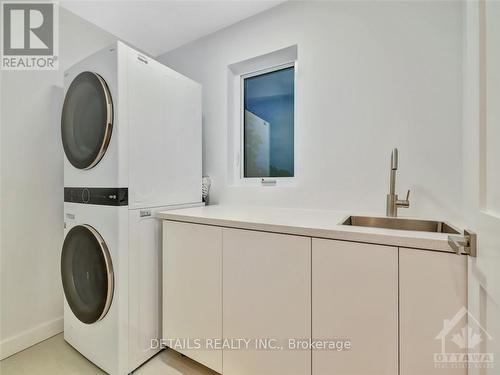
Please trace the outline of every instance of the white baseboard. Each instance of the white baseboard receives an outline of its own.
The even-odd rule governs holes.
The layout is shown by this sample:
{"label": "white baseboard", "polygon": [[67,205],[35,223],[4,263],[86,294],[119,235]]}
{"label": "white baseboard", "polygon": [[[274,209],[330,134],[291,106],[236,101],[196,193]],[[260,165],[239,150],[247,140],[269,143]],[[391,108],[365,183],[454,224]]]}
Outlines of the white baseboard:
{"label": "white baseboard", "polygon": [[5,339],[0,342],[0,360],[2,360],[29,347],[55,335],[63,331],[63,317],[61,317],[42,324],[28,330],[22,332],[12,337]]}

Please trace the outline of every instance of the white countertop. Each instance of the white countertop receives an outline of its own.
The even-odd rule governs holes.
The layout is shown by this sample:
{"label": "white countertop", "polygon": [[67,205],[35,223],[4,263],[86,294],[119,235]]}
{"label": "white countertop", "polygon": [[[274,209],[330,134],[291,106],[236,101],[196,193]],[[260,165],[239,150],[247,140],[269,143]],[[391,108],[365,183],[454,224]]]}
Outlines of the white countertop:
{"label": "white countertop", "polygon": [[236,206],[214,205],[208,206],[159,212],[156,216],[162,219],[235,228],[272,232],[312,237],[352,241],[449,252],[453,252],[448,243],[448,235],[444,233],[435,233],[377,228],[340,225],[349,215],[369,216],[364,213],[320,210]]}

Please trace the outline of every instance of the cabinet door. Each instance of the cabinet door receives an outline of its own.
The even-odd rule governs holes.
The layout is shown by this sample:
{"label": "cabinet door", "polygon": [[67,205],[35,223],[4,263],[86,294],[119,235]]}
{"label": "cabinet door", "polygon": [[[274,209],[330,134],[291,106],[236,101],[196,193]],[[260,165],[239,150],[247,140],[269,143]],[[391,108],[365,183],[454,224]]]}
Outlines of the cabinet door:
{"label": "cabinet door", "polygon": [[452,254],[400,248],[400,331],[401,375],[467,375],[467,369],[461,363],[446,363],[440,362],[443,353],[465,353],[465,349],[461,348],[453,341],[464,335],[461,330],[467,325],[467,312],[465,308],[467,301],[466,274],[466,257]]}
{"label": "cabinet door", "polygon": [[310,350],[288,350],[288,338],[310,339],[311,317],[310,252],[311,238],[233,229],[223,229],[223,312],[224,338],[266,339],[272,339],[275,347],[283,346],[283,350],[255,350],[255,341],[251,342],[249,350],[224,350],[223,363],[223,375],[305,375],[310,374]]}
{"label": "cabinet door", "polygon": [[[222,339],[222,229],[218,227],[184,223],[164,221],[163,230],[163,336],[166,340],[184,339],[202,340],[202,345],[205,339]],[[182,348],[170,345],[176,350],[218,372],[222,372],[222,350]]]}
{"label": "cabinet door", "polygon": [[313,239],[312,246],[312,332],[313,340],[331,340],[346,339],[350,341],[352,349],[343,351],[314,349],[312,355],[313,360],[312,367],[314,375],[348,374],[353,375],[396,375],[398,371],[398,269],[397,248],[392,247],[331,240]]}
{"label": "cabinet door", "polygon": [[152,348],[151,339],[160,339],[161,335],[161,242],[162,231],[161,221],[153,216],[147,216],[141,217],[140,210],[128,210],[129,216],[129,325],[129,368],[135,369],[160,350]]}

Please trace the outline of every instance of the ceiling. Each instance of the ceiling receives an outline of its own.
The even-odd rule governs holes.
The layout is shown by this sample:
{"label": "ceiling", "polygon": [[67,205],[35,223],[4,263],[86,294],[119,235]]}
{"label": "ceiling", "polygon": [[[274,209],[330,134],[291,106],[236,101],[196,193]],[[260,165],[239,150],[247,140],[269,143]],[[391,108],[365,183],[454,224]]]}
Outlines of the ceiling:
{"label": "ceiling", "polygon": [[156,56],[209,34],[284,2],[284,0],[207,0],[203,1],[183,0],[107,0],[103,1],[81,0],[61,0],[60,5],[70,11],[105,30],[135,47],[151,55]]}

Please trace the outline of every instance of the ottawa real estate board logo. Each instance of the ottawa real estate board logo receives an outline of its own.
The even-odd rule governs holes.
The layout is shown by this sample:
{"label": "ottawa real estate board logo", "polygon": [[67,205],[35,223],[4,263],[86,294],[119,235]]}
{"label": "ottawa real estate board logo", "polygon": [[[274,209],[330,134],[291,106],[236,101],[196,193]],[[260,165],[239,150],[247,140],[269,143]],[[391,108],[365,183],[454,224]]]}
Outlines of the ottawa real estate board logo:
{"label": "ottawa real estate board logo", "polygon": [[0,68],[6,70],[58,70],[58,8],[56,2],[17,2],[1,2],[2,40]]}
{"label": "ottawa real estate board logo", "polygon": [[462,307],[451,319],[444,319],[442,329],[434,339],[441,341],[441,351],[434,354],[434,368],[492,369],[496,367],[495,362],[494,353],[487,350],[493,338],[473,315],[468,311],[466,307]]}

